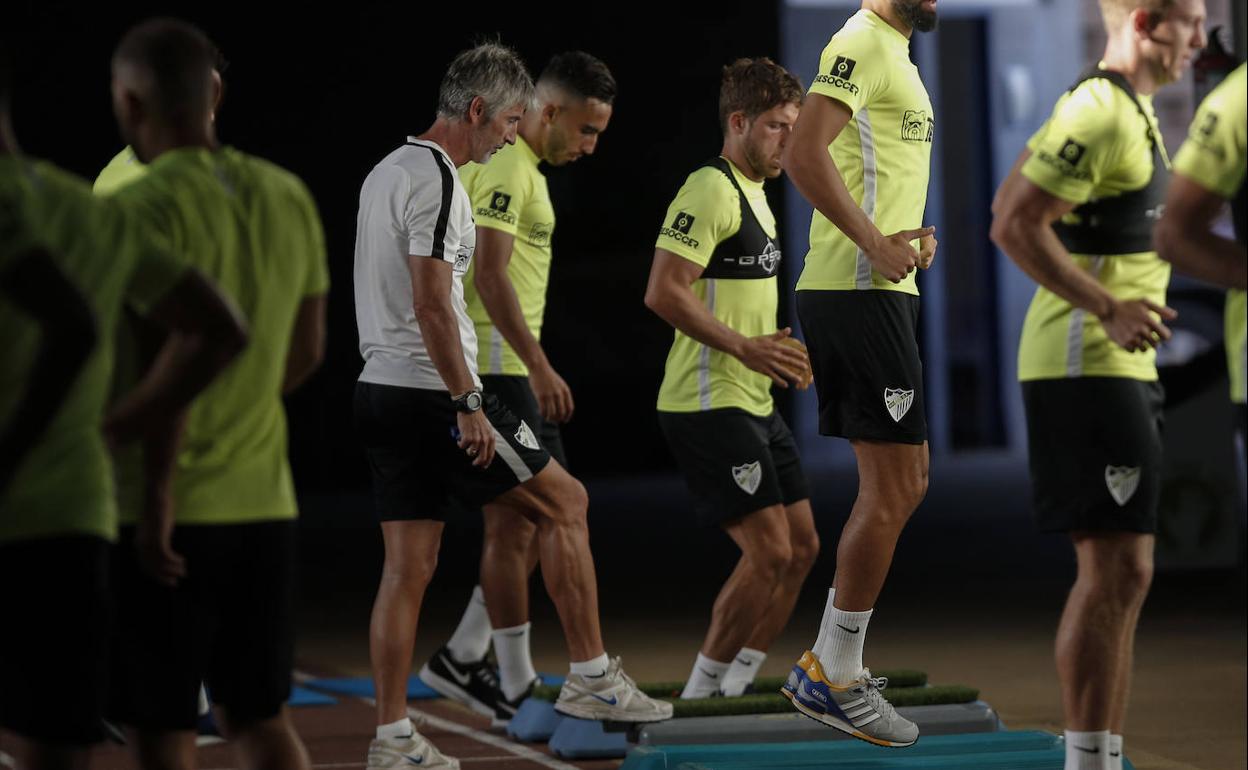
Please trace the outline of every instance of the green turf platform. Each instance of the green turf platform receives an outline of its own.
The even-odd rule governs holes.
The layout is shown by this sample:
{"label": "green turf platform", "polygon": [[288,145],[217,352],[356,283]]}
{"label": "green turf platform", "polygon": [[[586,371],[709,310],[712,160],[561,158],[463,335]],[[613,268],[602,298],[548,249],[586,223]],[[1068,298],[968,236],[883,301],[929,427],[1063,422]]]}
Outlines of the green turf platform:
{"label": "green turf platform", "polygon": [[[904,688],[918,688],[927,684],[927,673],[916,670],[899,669],[878,672],[878,676],[887,677],[889,681],[889,692]],[[678,698],[685,685],[683,681],[638,683],[639,688],[649,696],[661,698]],[[759,677],[754,684],[756,695],[777,693],[785,682],[785,677]],[[538,686],[531,697],[543,700],[554,701],[558,699],[559,687]]]}
{"label": "green turf platform", "polygon": [[[903,749],[887,749],[860,742],[816,742],[781,744],[642,746],[630,752],[621,770],[791,770],[799,768],[834,768],[840,770],[1060,770],[1064,760],[1063,740],[1052,734],[1034,731],[1005,732],[922,737],[914,746]],[[1133,766],[1124,758],[1124,768],[1134,770]]]}

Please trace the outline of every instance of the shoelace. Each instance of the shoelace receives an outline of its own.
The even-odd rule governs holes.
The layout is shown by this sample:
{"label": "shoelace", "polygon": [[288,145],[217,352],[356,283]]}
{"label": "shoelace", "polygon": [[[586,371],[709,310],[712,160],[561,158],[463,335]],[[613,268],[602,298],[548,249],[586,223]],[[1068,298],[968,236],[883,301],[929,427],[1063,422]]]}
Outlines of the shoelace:
{"label": "shoelace", "polygon": [[865,688],[864,697],[873,708],[885,719],[891,719],[895,714],[895,709],[881,693],[888,685],[888,677],[871,677],[868,670],[864,679]]}

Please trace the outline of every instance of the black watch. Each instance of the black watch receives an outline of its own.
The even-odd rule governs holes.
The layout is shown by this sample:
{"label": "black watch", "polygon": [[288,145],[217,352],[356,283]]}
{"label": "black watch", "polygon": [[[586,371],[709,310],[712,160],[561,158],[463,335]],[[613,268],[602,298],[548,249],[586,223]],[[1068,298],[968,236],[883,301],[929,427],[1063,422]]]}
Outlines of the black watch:
{"label": "black watch", "polygon": [[481,391],[478,389],[473,389],[457,398],[452,398],[452,404],[457,411],[470,414],[478,411],[482,408],[483,400]]}

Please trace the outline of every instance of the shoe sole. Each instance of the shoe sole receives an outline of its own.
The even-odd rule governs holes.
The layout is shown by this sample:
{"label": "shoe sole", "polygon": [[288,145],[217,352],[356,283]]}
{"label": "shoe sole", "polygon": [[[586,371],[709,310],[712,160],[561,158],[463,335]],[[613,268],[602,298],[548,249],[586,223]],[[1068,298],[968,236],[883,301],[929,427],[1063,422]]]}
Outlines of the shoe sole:
{"label": "shoe sole", "polygon": [[435,673],[425,664],[418,673],[418,678],[442,696],[465,705],[478,714],[494,719],[496,715],[495,710],[487,704],[483,703],[457,684],[442,677]]}
{"label": "shoe sole", "polygon": [[554,708],[559,713],[565,716],[594,721],[602,721],[636,723],[649,723],[665,721],[671,718],[670,714],[666,716],[656,715],[644,715],[626,712],[607,706],[597,706],[593,704],[568,704],[557,701]]}
{"label": "shoe sole", "polygon": [[781,688],[781,694],[785,696],[799,713],[825,726],[836,729],[862,741],[875,745],[888,748],[905,748],[913,745],[917,742],[918,737],[909,742],[896,742],[867,735],[841,721],[829,716],[821,714],[805,706],[791,693]]}

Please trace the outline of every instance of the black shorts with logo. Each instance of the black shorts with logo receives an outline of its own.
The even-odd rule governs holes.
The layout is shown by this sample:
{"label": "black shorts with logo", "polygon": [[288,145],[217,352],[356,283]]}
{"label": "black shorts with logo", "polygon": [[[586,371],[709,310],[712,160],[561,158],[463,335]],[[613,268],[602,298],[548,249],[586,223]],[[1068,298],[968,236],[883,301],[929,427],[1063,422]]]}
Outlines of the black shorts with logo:
{"label": "black shorts with logo", "polygon": [[452,516],[474,511],[539,473],[551,459],[529,424],[516,416],[489,392],[484,392],[483,412],[495,430],[496,456],[488,468],[478,468],[458,443],[457,414],[448,392],[357,382],[354,398],[355,428],[365,447],[372,472],[376,511],[380,520],[446,520]]}
{"label": "black shorts with logo", "polygon": [[544,449],[564,468],[568,466],[559,425],[543,419],[528,377],[515,375],[480,375],[484,392],[496,396],[503,405],[532,428]]}
{"label": "black shorts with logo", "polygon": [[102,538],[87,536],[60,536],[0,544],[0,590],[3,594],[3,627],[0,631],[0,726],[38,743],[67,747],[84,747],[103,739],[102,721],[107,681],[107,650],[111,611],[108,574],[109,557],[112,546]]}
{"label": "black shorts with logo", "polygon": [[1084,530],[1156,533],[1163,458],[1162,438],[1164,393],[1160,383],[1108,377],[1083,377],[1022,382],[1022,386],[1028,430],[1029,455],[1035,510],[1041,532]]}
{"label": "black shorts with logo", "polygon": [[173,589],[153,581],[140,567],[133,544],[134,528],[124,527],[113,559],[118,622],[113,651],[112,683],[108,713],[113,720],[137,728],[158,731],[192,730],[197,726],[200,683],[205,683],[213,703],[225,709],[231,719],[247,724],[275,717],[290,696],[294,646],[294,623],[296,526],[294,519],[223,525],[179,525],[174,530],[172,546],[185,559],[187,573]]}
{"label": "black shorts with logo", "polygon": [[922,445],[927,439],[923,385],[923,371],[916,340],[920,305],[918,296],[890,290],[797,291],[797,309],[804,338],[809,350],[819,407],[819,433],[847,438]]}
{"label": "black shorts with logo", "polygon": [[658,411],[660,426],[695,499],[695,513],[700,521],[709,525],[722,524],[749,513],[778,504],[788,505],[809,498],[809,492],[795,440],[778,412],[760,418],[736,407],[688,413]]}

